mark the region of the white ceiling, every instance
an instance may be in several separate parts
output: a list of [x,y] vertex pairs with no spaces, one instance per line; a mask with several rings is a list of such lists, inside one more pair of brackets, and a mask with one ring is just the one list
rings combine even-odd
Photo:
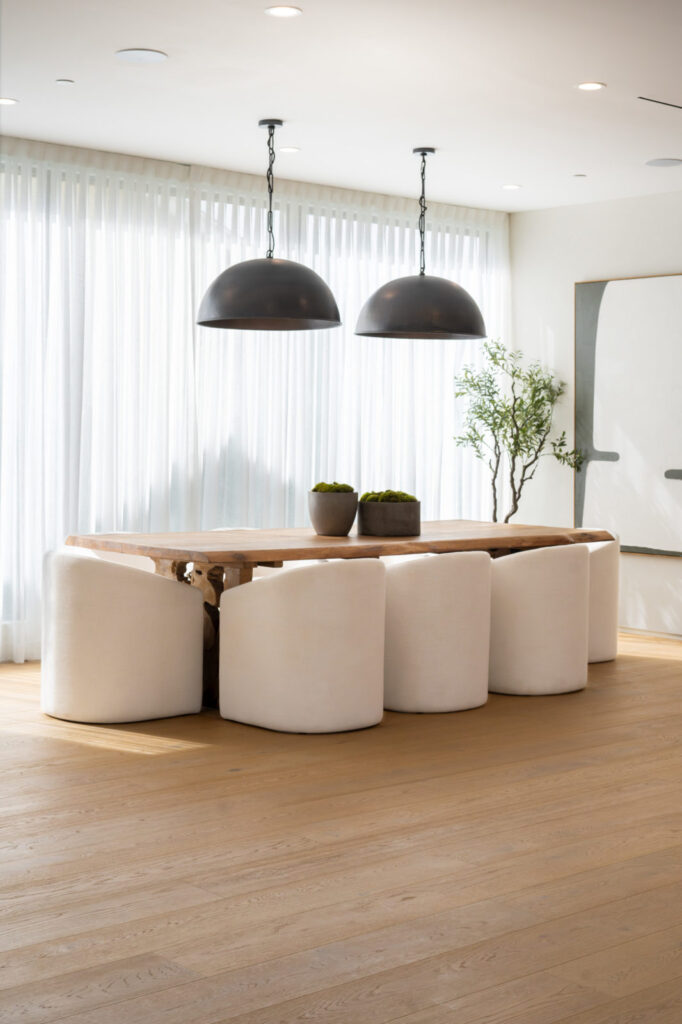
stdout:
[[[411,147],[430,144],[439,150],[429,163],[428,194],[433,200],[508,210],[530,209],[682,189],[682,168],[646,168],[646,159],[682,156],[682,110],[639,101],[640,94],[682,104],[682,0],[293,0],[305,9],[303,17],[284,21],[264,16],[264,0],[3,0],[0,94],[20,99],[16,107],[0,107],[3,130],[6,134],[259,173],[265,168],[265,138],[257,119],[270,116],[286,120],[277,143],[301,146],[301,153],[277,158],[276,173],[282,177],[401,195],[417,194],[419,169]],[[127,46],[164,49],[171,59],[158,65],[129,66],[114,59],[114,52]],[[585,79],[607,82],[607,90],[585,94],[574,87]],[[518,193],[500,190],[506,181],[524,185]],[[73,87],[55,85],[58,76],[76,79]]]

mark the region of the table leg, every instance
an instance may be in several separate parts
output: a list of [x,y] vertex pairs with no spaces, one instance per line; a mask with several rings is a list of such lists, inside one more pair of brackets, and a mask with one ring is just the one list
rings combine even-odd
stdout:
[[204,645],[203,668],[203,706],[214,708],[218,706],[219,624],[219,603],[223,588],[223,566],[205,563],[193,563],[188,579],[189,583],[201,591],[204,602]]
[[155,559],[155,570],[156,574],[181,582],[186,582],[187,562],[183,562],[164,559]]
[[219,637],[219,603],[223,590],[228,589],[250,582],[252,578],[253,565],[231,566],[209,563],[192,563],[192,570],[187,573],[188,563],[157,559],[155,563],[157,573],[171,579],[187,583],[199,589],[202,593],[204,604],[204,649],[203,672],[203,706],[214,708],[218,706]]

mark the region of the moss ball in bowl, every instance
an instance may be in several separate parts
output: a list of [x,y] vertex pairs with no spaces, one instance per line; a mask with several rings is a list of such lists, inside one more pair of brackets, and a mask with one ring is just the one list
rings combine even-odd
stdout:
[[362,535],[390,537],[409,536],[418,536],[420,532],[420,503],[414,496],[403,491],[385,490],[364,492],[359,502],[358,532]]

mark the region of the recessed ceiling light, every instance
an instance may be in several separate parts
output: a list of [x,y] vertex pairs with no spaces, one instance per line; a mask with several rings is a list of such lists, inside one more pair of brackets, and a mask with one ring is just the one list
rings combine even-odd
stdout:
[[75,80],[68,78],[59,78],[55,80],[55,84],[66,85],[71,85],[75,84]]
[[300,148],[295,146],[283,146],[279,148],[279,152],[283,154],[294,154],[300,152]]
[[158,63],[167,59],[168,54],[159,50],[140,48],[128,48],[116,51],[116,55],[117,59],[123,62],[134,64],[153,63]]
[[678,158],[655,158],[646,162],[646,166],[661,167],[670,167],[682,165],[682,159]]
[[19,102],[17,99],[8,97],[0,97],[0,105],[7,106],[14,105]]
[[607,87],[605,83],[593,81],[589,83],[589,81],[578,84],[577,88],[584,91],[597,91],[603,89]]
[[519,184],[510,183],[508,184],[504,184],[500,187],[505,190],[518,190],[523,187]]
[[301,8],[295,6],[285,5],[277,5],[265,8],[265,13],[273,17],[282,18],[292,18],[300,16],[303,12]]

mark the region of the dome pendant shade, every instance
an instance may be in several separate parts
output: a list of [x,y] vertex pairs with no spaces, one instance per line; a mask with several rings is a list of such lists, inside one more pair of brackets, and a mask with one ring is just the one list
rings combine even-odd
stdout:
[[341,322],[337,305],[331,290],[320,276],[309,268],[296,262],[277,258],[263,258],[238,263],[227,269],[215,279],[206,292],[200,305],[197,323],[202,326],[244,330],[315,330],[338,326]]
[[413,153],[421,156],[421,188],[418,225],[420,248],[419,275],[402,277],[389,282],[377,290],[364,305],[360,313],[355,333],[362,336],[389,338],[463,339],[480,339],[486,337],[484,320],[476,303],[465,289],[451,281],[440,277],[426,276],[425,246],[427,205],[426,200],[426,157],[436,152],[434,148],[424,146],[413,149]]
[[355,333],[362,336],[396,338],[454,339],[481,339],[487,336],[482,315],[476,303],[464,288],[447,279],[429,275],[415,275],[396,279],[382,286],[367,300],[360,313]]
[[266,223],[268,246],[265,258],[245,261],[228,268],[216,278],[206,291],[199,308],[197,323],[201,326],[227,329],[277,331],[316,330],[339,326],[341,321],[333,294],[321,277],[309,268],[299,263],[274,257],[275,242],[273,204],[275,151],[274,140],[275,129],[284,123],[279,118],[265,118],[258,125],[268,129],[268,166],[266,175],[268,202]]

